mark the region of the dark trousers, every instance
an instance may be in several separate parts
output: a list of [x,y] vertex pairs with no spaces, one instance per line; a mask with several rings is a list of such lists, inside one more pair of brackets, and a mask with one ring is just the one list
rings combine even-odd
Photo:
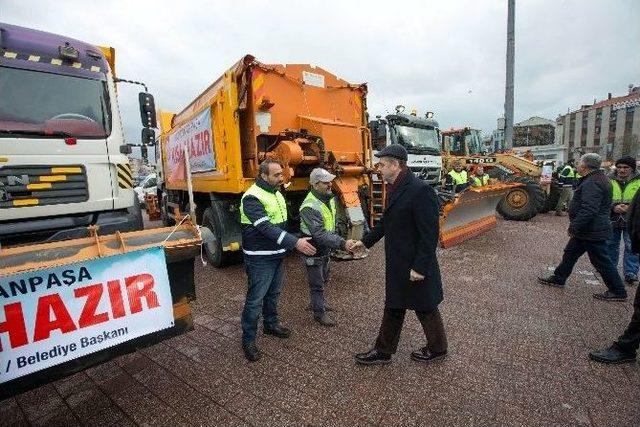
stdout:
[[275,327],[278,323],[277,302],[283,286],[284,275],[283,258],[269,259],[259,256],[245,256],[244,262],[248,280],[247,294],[241,320],[243,334],[241,342],[246,343],[256,341],[258,320],[262,312],[264,325],[266,328]]
[[592,264],[601,276],[607,288],[613,293],[617,295],[626,296],[626,290],[617,269],[613,264],[609,255],[607,241],[590,241],[571,237],[564,250],[562,261],[556,268],[553,274],[563,285],[570,275],[578,259],[586,252]]
[[640,346],[640,286],[638,286],[636,290],[634,305],[634,311],[630,322],[623,334],[618,339],[614,344],[622,351],[634,355]]
[[324,289],[329,278],[329,274],[330,270],[329,265],[329,256],[322,257],[302,257],[305,264],[310,290],[310,299],[312,308],[314,315],[319,316],[325,312],[325,306]]
[[[376,342],[375,347],[379,352],[387,354],[392,354],[396,352],[404,320],[407,309],[401,309],[385,308],[381,326]],[[427,342],[426,348],[433,353],[439,353],[446,352],[447,348],[447,340],[442,319],[438,308],[430,312],[422,311],[415,311],[416,315],[421,323]]]

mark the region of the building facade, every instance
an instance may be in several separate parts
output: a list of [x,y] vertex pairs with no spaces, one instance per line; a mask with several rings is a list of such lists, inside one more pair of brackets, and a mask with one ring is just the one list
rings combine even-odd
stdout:
[[588,105],[584,105],[579,109],[558,117],[557,122],[558,141],[567,149],[568,158],[577,158],[584,153],[595,152],[601,155],[605,159],[611,161],[625,155],[631,155],[637,158],[640,153],[640,87],[634,87],[630,85],[629,94],[612,98],[610,93],[605,100]]
[[560,142],[557,137],[556,127],[557,125],[556,121],[535,116],[515,124],[514,123],[513,144],[513,151],[519,155],[524,155],[527,151],[531,151],[536,161],[553,162],[558,165],[566,162],[567,157],[566,149]]

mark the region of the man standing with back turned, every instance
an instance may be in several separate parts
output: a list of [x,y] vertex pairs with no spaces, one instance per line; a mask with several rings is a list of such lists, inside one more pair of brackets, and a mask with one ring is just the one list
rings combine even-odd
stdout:
[[356,362],[365,365],[390,363],[392,354],[396,352],[405,315],[407,309],[415,311],[426,337],[426,346],[411,354],[412,360],[420,362],[431,362],[445,357],[447,353],[447,340],[438,305],[443,299],[442,283],[436,253],[439,235],[439,207],[435,191],[406,168],[407,152],[401,145],[394,144],[386,147],[375,156],[380,158],[379,169],[388,187],[384,213],[382,218],[373,230],[365,236],[361,242],[347,243],[347,250],[357,251],[371,247],[385,236],[386,276],[385,307],[382,322],[374,348],[367,352],[355,355]]
[[538,278],[542,284],[562,288],[579,258],[586,252],[591,262],[602,278],[608,290],[602,293],[593,294],[593,298],[609,301],[624,301],[627,297],[627,292],[618,273],[609,256],[607,242],[611,234],[610,213],[612,198],[611,184],[608,177],[600,169],[602,161],[600,156],[595,153],[588,153],[581,156],[578,168],[581,178],[569,206],[569,216],[570,222],[568,230],[569,240],[565,247],[562,261],[555,269],[553,275]]
[[275,160],[268,159],[259,165],[259,174],[254,183],[243,195],[241,199],[240,211],[243,230],[242,239],[245,268],[248,278],[248,289],[241,320],[243,334],[242,343],[245,356],[249,361],[256,361],[262,357],[256,343],[258,320],[262,311],[264,326],[264,333],[281,338],[289,338],[291,331],[278,321],[277,305],[284,279],[284,258],[287,249],[296,249],[305,255],[312,256],[316,251],[309,238],[298,238],[285,231],[287,220],[287,208],[285,200],[279,189],[283,182],[283,172],[281,164]]

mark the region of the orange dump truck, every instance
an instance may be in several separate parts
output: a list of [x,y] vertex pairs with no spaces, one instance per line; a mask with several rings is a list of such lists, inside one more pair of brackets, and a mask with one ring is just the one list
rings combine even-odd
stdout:
[[[258,62],[248,54],[230,68],[178,114],[161,113],[161,145],[163,177],[161,207],[163,219],[168,226],[177,220],[172,212],[177,208],[186,212],[189,204],[187,175],[191,177],[197,222],[211,229],[216,239],[205,245],[205,253],[213,266],[220,267],[239,260],[241,251],[240,200],[242,195],[253,183],[258,173],[259,163],[267,158],[279,159],[284,166],[287,205],[291,231],[295,231],[299,221],[298,209],[309,187],[308,176],[313,167],[324,167],[337,176],[333,186],[338,200],[337,231],[346,238],[360,238],[364,231],[365,219],[361,200],[368,190],[371,148],[366,117],[366,85],[349,83],[321,68],[306,64],[269,65]],[[185,145],[188,149],[189,163],[185,161]]]

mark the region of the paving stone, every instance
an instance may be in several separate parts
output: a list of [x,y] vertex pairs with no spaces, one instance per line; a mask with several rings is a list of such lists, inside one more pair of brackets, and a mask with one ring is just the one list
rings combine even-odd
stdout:
[[[188,333],[119,358],[0,403],[1,424],[79,424],[102,426],[155,425],[195,425],[434,426],[504,425],[509,426],[640,426],[640,405],[636,405],[640,381],[640,365],[606,366],[588,360],[588,351],[608,345],[625,327],[632,313],[632,301],[613,305],[592,299],[591,292],[603,288],[585,256],[563,290],[540,286],[535,278],[559,262],[566,239],[567,219],[541,214],[529,222],[500,222],[496,229],[456,247],[438,251],[446,295],[441,308],[450,345],[448,357],[439,364],[423,365],[409,360],[410,351],[425,344],[420,324],[411,313],[407,316],[399,347],[391,365],[366,367],[355,364],[353,354],[370,349],[377,334],[384,306],[384,262],[382,244],[378,244],[365,261],[334,263],[327,293],[339,325],[330,329],[317,326],[308,311],[308,286],[297,256],[285,259],[287,274],[279,308],[282,321],[294,331],[291,338],[284,340],[257,334],[263,358],[254,364],[244,359],[240,343],[240,314],[245,297],[246,277],[242,265],[218,270],[198,265],[195,272],[198,299],[193,303],[195,329]],[[590,286],[585,280],[599,281]]]

